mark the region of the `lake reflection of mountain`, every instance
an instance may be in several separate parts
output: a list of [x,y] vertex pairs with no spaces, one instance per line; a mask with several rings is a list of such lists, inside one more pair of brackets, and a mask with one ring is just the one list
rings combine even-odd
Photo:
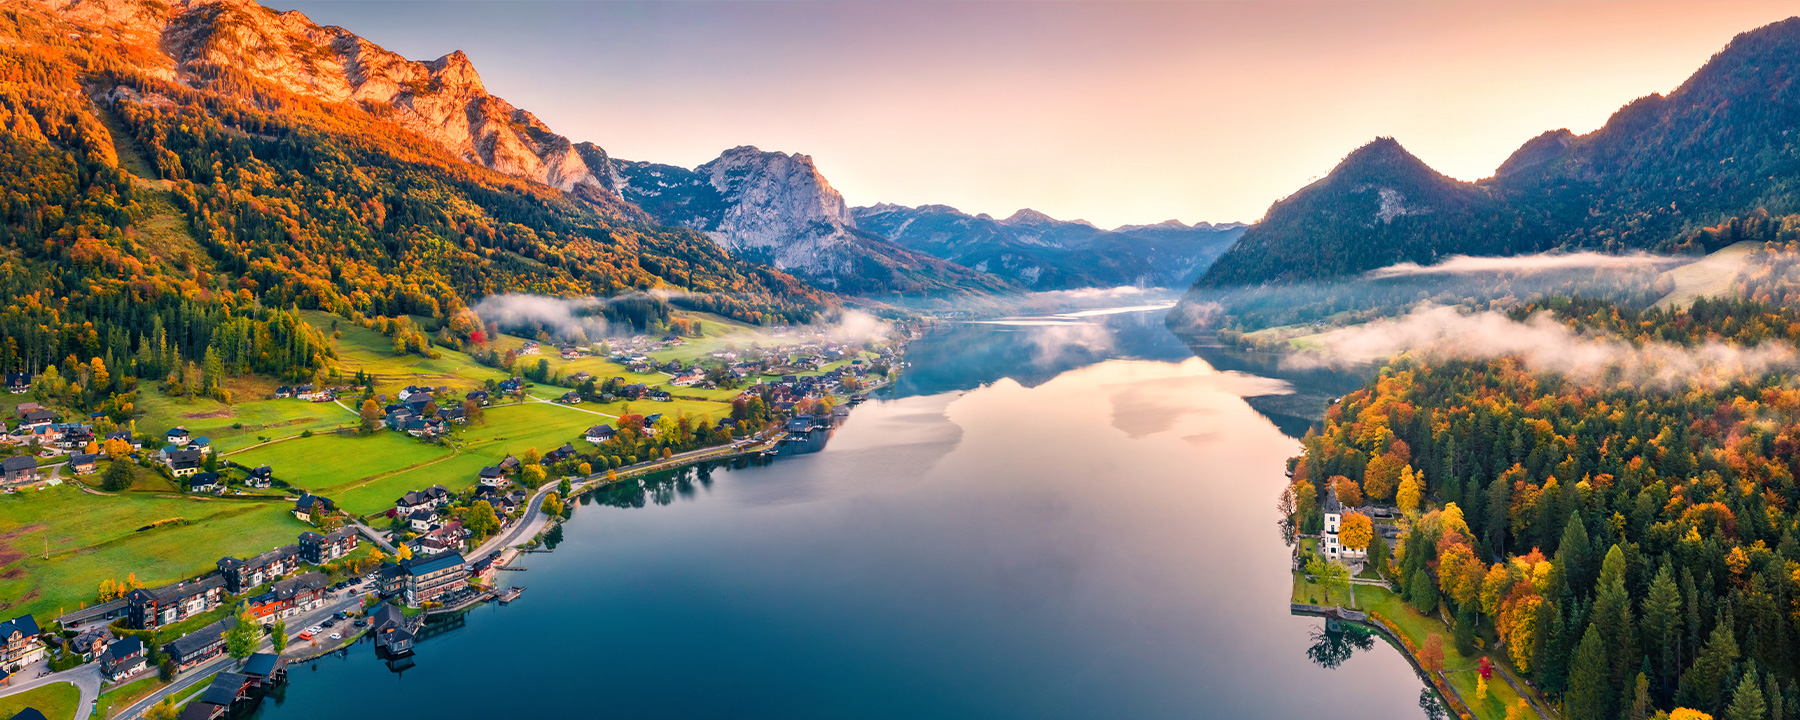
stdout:
[[973,389],[1007,377],[1027,387],[1035,387],[1063,373],[1110,359],[1135,359],[1178,361],[1194,356],[1190,349],[1166,329],[1163,320],[1164,310],[1159,308],[1133,312],[1075,317],[1063,316],[963,323],[939,328],[907,348],[908,367],[893,390],[897,398]]

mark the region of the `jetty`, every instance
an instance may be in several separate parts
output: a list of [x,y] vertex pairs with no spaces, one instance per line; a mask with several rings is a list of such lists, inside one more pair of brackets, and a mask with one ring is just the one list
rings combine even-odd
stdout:
[[526,586],[513,586],[497,593],[496,597],[500,604],[508,604],[519,596],[526,590]]

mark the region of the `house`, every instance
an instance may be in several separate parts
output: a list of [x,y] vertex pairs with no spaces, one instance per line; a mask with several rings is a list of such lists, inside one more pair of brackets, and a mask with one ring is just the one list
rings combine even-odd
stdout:
[[22,430],[33,430],[41,428],[46,428],[55,423],[57,417],[55,411],[40,409],[38,410],[26,411],[22,413],[18,428]]
[[430,509],[418,509],[405,514],[409,526],[414,533],[424,533],[429,531],[434,527],[435,515]]
[[474,390],[468,392],[465,396],[465,400],[473,401],[482,406],[486,406],[490,403],[489,393],[484,390]]
[[370,633],[374,638],[378,649],[393,655],[403,655],[411,652],[415,637],[412,628],[415,622],[405,617],[401,609],[391,604],[384,604],[371,616]]
[[405,401],[410,400],[416,396],[423,396],[425,401],[430,401],[433,390],[431,387],[415,386],[409,385],[399,391],[398,396],[400,400]]
[[450,501],[450,493],[443,485],[439,484],[422,490],[408,492],[395,502],[396,509],[402,513],[408,514],[418,510],[433,511]]
[[420,537],[414,539],[410,544],[418,555],[433,555],[449,551],[460,551],[464,548],[466,535],[460,522],[452,521],[440,527],[434,528]]
[[37,623],[31,614],[19,616],[0,624],[0,671],[9,668],[17,668],[35,663],[45,657],[45,645],[38,637],[41,632]]
[[179,583],[154,589],[133,589],[126,597],[128,605],[126,617],[129,626],[135,629],[154,629],[183,620],[218,607],[224,597],[225,579],[216,574],[196,581]]
[[404,599],[409,606],[417,607],[455,589],[465,586],[468,575],[468,569],[462,554],[455,552],[448,552],[430,556],[416,557],[406,561],[403,566],[406,572]]
[[471,570],[472,578],[484,585],[493,586],[498,571],[501,566],[500,553],[495,552],[487,555],[471,564]]
[[177,446],[178,447],[186,447],[190,441],[190,433],[184,427],[176,427],[165,432],[166,443]]
[[300,558],[314,565],[321,565],[336,559],[346,556],[355,550],[359,541],[358,533],[349,528],[343,528],[328,534],[321,534],[311,531],[299,535]]
[[204,454],[210,454],[214,451],[211,446],[211,442],[209,438],[203,436],[192,439],[189,444],[189,448],[197,450]]
[[528,355],[535,355],[541,352],[540,343],[533,341],[526,341],[516,353],[521,356]]
[[0,461],[0,483],[9,486],[23,485],[36,482],[38,463],[35,457],[27,455],[6,458]]
[[97,471],[97,462],[100,456],[96,454],[78,453],[71,456],[68,464],[71,471],[77,475],[91,474]]
[[658,389],[653,389],[648,394],[649,400],[660,402],[671,402],[673,398],[672,394],[664,390]]
[[598,445],[612,439],[616,433],[615,428],[604,424],[589,427],[583,436],[587,442]]
[[254,488],[268,488],[272,486],[273,480],[272,468],[267,465],[262,465],[249,471],[246,478],[246,484]]
[[1327,497],[1322,507],[1324,524],[1319,543],[1320,552],[1329,559],[1344,562],[1359,562],[1367,556],[1366,549],[1353,549],[1343,546],[1338,535],[1345,510],[1338,498],[1335,487],[1328,486]]
[[300,551],[298,545],[290,545],[266,552],[245,560],[227,556],[217,561],[218,575],[224,578],[227,591],[237,594],[292,573],[299,568]]
[[385,563],[378,569],[378,585],[379,595],[384,598],[397,596],[404,592],[407,575],[405,568],[395,563]]
[[188,492],[195,493],[222,494],[225,488],[218,473],[205,472],[193,474],[188,481]]
[[278,655],[270,653],[254,653],[246,661],[240,671],[243,675],[250,677],[256,684],[258,688],[264,689],[285,682],[287,673],[287,661]]
[[465,423],[467,419],[466,414],[461,406],[440,409],[437,417],[443,420],[458,423]]
[[573,457],[577,454],[575,450],[571,444],[565,443],[564,445],[545,454],[541,460],[541,464],[548,466]]
[[312,610],[324,605],[327,600],[329,579],[324,573],[315,571],[274,582],[270,590],[252,598],[247,603],[250,614],[259,621],[291,616],[296,613]]
[[9,392],[13,394],[23,394],[29,392],[32,381],[32,373],[8,373],[6,376],[6,385]]
[[294,391],[292,387],[288,386],[279,386],[274,393],[274,397],[278,399],[293,397]]
[[197,449],[179,449],[165,453],[165,463],[175,477],[185,477],[199,474],[205,459],[202,451]]
[[178,673],[185,671],[204,663],[224,653],[226,649],[225,636],[226,632],[236,625],[236,618],[230,616],[168,643],[163,646],[164,654],[174,661]]
[[149,668],[146,655],[146,647],[140,637],[134,635],[114,641],[99,657],[101,671],[109,682],[119,682],[143,672]]
[[574,391],[571,391],[558,398],[556,402],[569,405],[580,404],[582,401],[580,394]]
[[303,522],[313,523],[337,511],[335,504],[329,499],[303,492],[302,496],[296,501],[296,505],[293,511],[294,515]]
[[106,625],[93,627],[79,633],[76,637],[69,641],[70,648],[84,659],[90,661],[97,660],[115,640],[110,630]]
[[487,487],[502,487],[509,482],[501,468],[497,466],[488,466],[482,468],[478,476],[479,485]]

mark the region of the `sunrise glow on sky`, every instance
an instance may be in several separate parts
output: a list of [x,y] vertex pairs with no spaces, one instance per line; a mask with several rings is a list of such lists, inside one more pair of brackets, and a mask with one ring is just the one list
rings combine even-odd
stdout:
[[319,23],[341,25],[409,57],[428,60],[460,48],[469,54],[490,91],[533,112],[571,140],[596,142],[617,157],[694,166],[737,144],[809,154],[850,203],[944,204],[1004,216],[1023,206],[1104,226],[1163,221],[1254,221],[1273,202],[1327,172],[1345,153],[1379,135],[1390,135],[1442,173],[1469,180],[1485,177],[1519,144],[1547,129],[1592,131],[1624,102],[1674,88],[1736,34],[1795,14],[1792,2],[1408,2],[1377,0],[1190,2],[934,2],[741,0],[734,2],[467,2],[431,5],[405,1],[276,0],[271,7],[300,10]]

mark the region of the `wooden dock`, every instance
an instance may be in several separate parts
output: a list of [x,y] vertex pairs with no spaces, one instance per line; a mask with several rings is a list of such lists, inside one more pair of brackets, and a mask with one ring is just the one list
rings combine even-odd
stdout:
[[526,586],[513,586],[497,594],[497,599],[500,604],[508,604],[519,596],[526,590]]

